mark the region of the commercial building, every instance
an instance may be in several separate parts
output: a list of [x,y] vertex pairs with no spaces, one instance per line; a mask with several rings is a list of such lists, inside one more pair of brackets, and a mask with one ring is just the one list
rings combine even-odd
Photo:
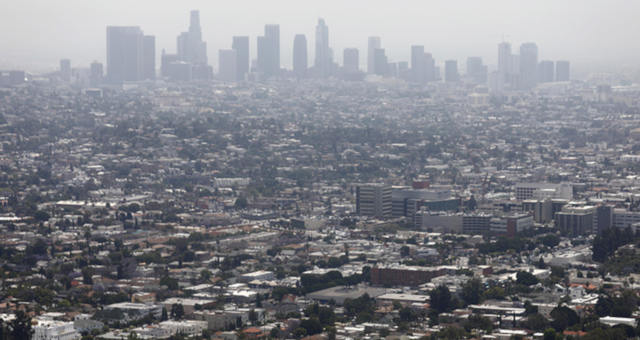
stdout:
[[232,39],[232,49],[234,49],[237,55],[236,60],[236,75],[238,80],[244,80],[246,76],[249,72],[250,67],[250,63],[249,36],[234,36]]
[[112,83],[120,83],[126,81],[139,81],[143,79],[143,32],[138,26],[107,26],[107,80]]
[[568,61],[557,61],[556,64],[556,78],[555,80],[559,82],[566,81],[570,81],[570,62]]
[[356,210],[357,215],[381,218],[388,218],[392,216],[392,187],[387,185],[371,183],[369,184],[355,184]]
[[226,50],[219,50],[219,69],[218,78],[223,81],[232,82],[238,80],[237,69],[237,50],[231,49]]
[[512,237],[520,233],[533,227],[533,216],[526,214],[513,214],[515,215],[506,216],[502,217],[492,218],[490,222],[490,229],[492,233]]
[[555,79],[554,74],[555,76],[554,62],[552,61],[544,60],[539,63],[538,68],[538,81],[542,83],[549,82],[553,82]]
[[393,268],[389,267],[373,267],[371,270],[371,282],[373,285],[390,286],[417,286],[426,283],[439,276],[445,275],[448,273],[447,269],[440,267],[401,266],[394,266]]
[[293,54],[293,71],[296,76],[301,77],[306,76],[308,67],[308,58],[307,43],[306,36],[302,34],[298,34],[294,37]]
[[376,49],[380,49],[381,47],[381,41],[380,37],[376,37],[374,36],[368,38],[368,44],[367,67],[367,73],[370,74],[375,74],[375,54]]
[[587,235],[593,232],[594,228],[594,219],[595,207],[591,206],[579,206],[575,207],[566,207],[562,211],[555,213],[555,221],[557,229],[564,235],[571,236]]
[[346,73],[354,73],[359,72],[359,52],[357,48],[345,48],[343,54],[343,68]]
[[573,188],[571,184],[565,183],[556,184],[552,183],[517,183],[515,187],[516,199],[519,200],[540,199],[551,198],[557,198],[571,200],[573,197]]
[[467,80],[475,84],[486,84],[488,77],[488,70],[487,66],[483,64],[483,61],[481,57],[468,57],[467,60],[466,70]]
[[263,36],[258,37],[257,43],[258,59],[258,69],[265,77],[269,77],[278,75],[280,71],[280,30],[279,25],[270,24],[265,26]]
[[330,75],[333,62],[332,59],[332,54],[331,50],[329,46],[329,31],[328,27],[325,23],[324,19],[320,18],[316,27],[315,42],[315,60],[314,67],[318,75],[322,77],[326,77]]
[[537,84],[537,80],[538,54],[538,46],[534,43],[525,43],[520,46],[520,88],[523,90],[530,90],[534,88]]
[[457,62],[456,60],[448,60],[446,61],[445,62],[445,82],[455,82],[459,81],[459,75],[458,71]]

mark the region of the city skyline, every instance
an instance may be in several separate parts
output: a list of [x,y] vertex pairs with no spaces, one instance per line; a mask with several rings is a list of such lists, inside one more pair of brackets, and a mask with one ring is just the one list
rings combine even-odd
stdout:
[[[462,62],[469,56],[481,56],[490,67],[498,64],[494,46],[503,40],[518,44],[530,41],[536,42],[541,48],[540,60],[570,59],[574,64],[574,68],[600,70],[602,64],[614,67],[634,66],[640,51],[630,48],[614,35],[633,40],[635,22],[631,22],[628,14],[638,5],[626,3],[619,6],[584,5],[579,7],[542,2],[538,5],[525,4],[513,5],[500,1],[484,2],[483,13],[488,17],[483,19],[468,17],[476,4],[466,3],[458,16],[450,5],[437,2],[432,5],[442,17],[451,14],[451,23],[432,17],[436,14],[407,13],[406,17],[399,21],[398,10],[382,6],[369,10],[363,10],[356,23],[335,12],[334,6],[313,4],[308,10],[297,13],[299,5],[281,1],[257,14],[244,13],[233,4],[221,11],[201,2],[193,2],[161,8],[151,16],[135,6],[125,15],[113,15],[120,4],[105,5],[100,10],[76,5],[75,13],[83,14],[70,22],[53,26],[51,31],[66,34],[74,38],[56,42],[41,39],[51,33],[42,31],[41,36],[31,37],[36,31],[33,24],[23,24],[20,33],[5,38],[0,45],[4,53],[0,60],[0,68],[23,68],[35,71],[54,71],[60,59],[70,59],[73,65],[88,66],[94,59],[103,62],[105,45],[99,38],[107,25],[140,26],[145,32],[156,36],[157,65],[160,53],[164,48],[169,53],[175,53],[175,35],[184,30],[190,9],[199,9],[201,13],[202,40],[207,42],[208,65],[218,65],[218,50],[231,48],[230,38],[237,35],[250,36],[250,60],[256,59],[255,38],[260,35],[265,24],[279,24],[281,31],[281,65],[288,68],[292,67],[292,48],[294,34],[305,34],[309,42],[309,58],[315,56],[315,23],[322,17],[330,29],[330,41],[334,60],[339,61],[344,48],[357,47],[364,58],[368,36],[381,36],[389,61],[410,61],[410,45],[421,45],[439,61],[453,59]],[[37,18],[45,8],[53,13],[68,7],[76,1],[69,1],[53,9],[34,0],[19,9],[9,9],[22,18],[31,7],[39,7],[31,13]],[[593,21],[617,15],[617,23],[605,33],[603,28],[593,27]],[[274,15],[284,2],[288,5],[286,13],[296,12],[295,18]],[[357,10],[359,3],[343,5],[345,10]],[[505,17],[499,25],[490,23],[490,18]],[[472,23],[485,25],[475,31],[470,28]],[[379,21],[383,12],[387,12],[389,20]],[[545,30],[533,25],[536,20],[545,26]],[[6,31],[12,20],[2,23]],[[522,13],[531,13],[531,18],[522,18]],[[373,27],[372,22],[377,19],[379,25]],[[87,23],[86,17],[92,17],[91,23]],[[366,65],[366,60],[361,60],[361,67]],[[83,30],[78,30],[77,25],[83,25]],[[522,19],[518,24],[514,22],[516,18]],[[89,48],[78,49],[78,45]],[[567,20],[560,20],[563,14]],[[55,23],[56,19],[48,18]]]

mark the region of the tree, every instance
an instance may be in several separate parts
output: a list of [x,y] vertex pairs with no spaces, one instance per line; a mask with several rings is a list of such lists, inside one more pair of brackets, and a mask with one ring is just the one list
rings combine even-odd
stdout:
[[543,236],[540,241],[547,247],[552,248],[558,245],[560,241],[559,237],[557,235],[553,234],[550,234]]
[[184,315],[184,308],[182,304],[176,304],[173,304],[171,310],[171,317],[176,320],[180,320]]
[[401,257],[408,257],[410,254],[410,249],[409,247],[405,245],[400,248],[400,253]]
[[307,334],[307,332],[305,328],[299,327],[293,331],[293,336],[298,339],[300,339],[306,336]]
[[32,336],[34,331],[32,328],[31,319],[24,311],[18,310],[15,314],[15,319],[9,323],[9,331],[12,339],[24,339],[29,340]]
[[598,316],[602,317],[606,316],[610,316],[614,305],[613,299],[612,299],[607,295],[600,295],[597,302],[595,306],[595,311]]
[[165,321],[168,320],[168,313],[166,308],[164,307],[162,308],[161,321]]
[[314,317],[314,318],[305,319],[300,323],[300,327],[304,328],[306,331],[306,335],[312,335],[321,333],[323,329],[322,325],[318,319]]
[[451,294],[448,288],[444,285],[440,285],[434,289],[430,293],[430,307],[441,313],[448,311],[451,307]]
[[248,202],[246,198],[242,196],[239,196],[236,200],[234,206],[234,208],[239,209],[244,209],[248,206]]
[[250,309],[248,317],[249,321],[251,321],[254,326],[258,320],[258,316],[257,312],[253,309]]
[[461,296],[463,300],[466,305],[472,304],[476,304],[480,303],[482,294],[482,283],[478,278],[474,278],[469,280],[463,285],[462,290]]
[[547,319],[542,315],[538,313],[534,313],[536,314],[530,314],[525,322],[525,327],[531,330],[536,331],[541,331],[545,329],[549,326],[549,323]]
[[576,312],[569,308],[565,306],[561,306],[553,309],[550,314],[553,320],[551,324],[554,329],[561,332],[567,328],[576,324],[580,322],[580,319]]
[[49,220],[50,219],[50,215],[45,211],[39,210],[34,213],[34,218],[39,222],[44,222]]
[[489,332],[493,331],[493,322],[489,319],[480,315],[476,314],[471,314],[468,318],[464,324],[465,330],[470,331],[474,329],[480,329]]
[[549,328],[545,330],[543,334],[543,340],[555,340],[557,339],[557,335],[555,330],[553,328]]
[[538,313],[538,307],[533,305],[530,300],[526,300],[524,303],[525,313],[525,315],[528,315]]
[[528,286],[534,285],[538,283],[539,282],[537,278],[532,274],[528,272],[524,271],[519,271],[516,275],[516,283],[521,284]]

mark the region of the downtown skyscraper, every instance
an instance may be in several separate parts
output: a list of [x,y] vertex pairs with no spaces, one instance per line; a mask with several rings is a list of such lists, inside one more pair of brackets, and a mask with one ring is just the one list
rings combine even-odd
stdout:
[[249,73],[250,68],[249,37],[247,36],[234,36],[232,40],[232,49],[236,51],[236,75],[238,80],[244,80],[246,75]]
[[278,75],[280,72],[280,30],[279,25],[269,24],[271,25],[265,25],[265,32],[263,36],[258,37],[257,42],[258,62],[258,70],[262,73],[264,77],[270,77]]
[[315,42],[315,61],[314,66],[316,71],[318,75],[322,77],[326,77],[330,75],[331,71],[332,63],[332,54],[331,50],[329,46],[329,29],[325,23],[324,19],[320,18],[316,27]]
[[520,89],[525,90],[530,90],[534,88],[537,83],[538,71],[538,46],[534,43],[523,43],[520,48]]
[[[155,67],[155,44],[152,52],[151,45],[147,44],[146,59],[145,56],[145,37],[142,30],[137,26],[107,26],[107,81],[114,83],[121,83],[127,81],[139,81],[151,78],[145,78],[152,76],[148,73],[145,74],[145,62],[148,64],[153,62],[153,66],[146,67]],[[153,51],[153,58],[150,57]],[[152,38],[147,38],[148,42]]]
[[294,38],[293,51],[293,70],[294,74],[298,77],[302,77],[306,76],[307,72],[308,64],[307,41],[305,35],[301,34],[297,34]]
[[[202,40],[202,36],[200,24],[200,18],[199,11],[195,10],[190,12],[190,21],[189,30],[180,34],[177,38],[177,59],[181,62],[190,64],[191,68],[191,72],[194,79],[210,79],[212,76],[212,68],[208,65],[207,48],[207,44]],[[190,65],[175,65],[181,68],[187,68]]]
[[180,34],[177,39],[177,52],[178,56],[181,61],[189,62],[194,65],[199,64],[208,64],[206,45],[206,42],[202,42],[202,37],[200,23],[199,11],[194,10],[190,12],[190,21],[189,30]]
[[381,47],[381,41],[380,37],[373,36],[368,38],[368,44],[367,67],[367,73],[370,74],[374,74],[375,72],[375,59],[376,49],[380,49]]

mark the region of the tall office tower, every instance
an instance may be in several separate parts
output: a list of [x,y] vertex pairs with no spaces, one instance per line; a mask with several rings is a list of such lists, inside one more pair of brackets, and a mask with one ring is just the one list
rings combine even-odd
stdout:
[[324,19],[320,18],[316,27],[315,44],[315,61],[314,66],[316,70],[321,77],[325,77],[329,76],[331,72],[332,62],[332,58],[331,51],[329,47],[329,33],[327,25],[325,23]]
[[155,36],[146,36],[146,34],[143,38],[143,78],[148,80],[152,80],[156,78],[156,66],[155,43]]
[[[183,66],[190,64],[192,68],[191,74],[194,79],[210,79],[212,76],[212,70],[208,63],[206,42],[202,41],[202,37],[200,23],[199,11],[194,10],[190,12],[190,21],[189,30],[186,32],[182,32],[177,38],[177,53],[179,61],[184,62]],[[185,68],[189,66],[184,66],[181,68]]]
[[427,65],[424,50],[424,46],[420,45],[411,46],[411,75],[410,80],[420,84],[427,82]]
[[426,72],[425,78],[427,82],[437,80],[436,71],[435,61],[431,54],[429,53],[425,53],[424,56],[425,74]]
[[569,81],[570,79],[570,62],[568,61],[557,61],[556,64],[556,81]]
[[376,36],[372,37],[369,37],[368,40],[367,73],[372,74],[376,73],[375,72],[375,50],[381,48],[381,42],[380,37],[374,37]]
[[504,75],[498,71],[494,71],[489,74],[488,79],[490,93],[495,95],[499,95],[503,93],[505,80]]
[[503,42],[498,45],[498,72],[503,78],[504,82],[509,82],[509,76],[511,68],[512,57],[511,48],[511,44],[507,42]]
[[369,216],[381,218],[387,218],[392,216],[392,187],[386,185],[373,183],[375,184],[355,184],[356,208],[356,214],[363,216]]
[[510,86],[511,89],[516,89],[521,87],[520,60],[520,55],[513,55],[512,53],[510,60],[506,83]]
[[208,64],[206,46],[206,42],[202,42],[202,37],[200,24],[199,11],[195,10],[190,12],[190,23],[188,32],[184,32],[179,35],[177,39],[178,53],[180,60],[194,64]]
[[553,82],[555,78],[554,77],[554,62],[552,61],[548,61],[544,60],[539,63],[538,68],[538,81],[542,83],[547,82]]
[[167,54],[163,48],[161,56],[161,76],[164,77],[169,77],[171,72],[170,71],[170,66],[172,63],[180,61],[178,55],[176,54]]
[[294,37],[293,52],[293,71],[297,77],[302,77],[306,76],[307,72],[308,64],[308,60],[307,45],[306,36],[302,34],[298,34]]
[[237,68],[236,74],[239,80],[244,80],[249,71],[250,64],[249,43],[249,36],[234,36],[232,43],[232,49],[236,50],[237,54],[237,58],[236,62]]
[[521,89],[526,90],[531,90],[536,86],[537,82],[538,51],[538,46],[534,43],[525,43],[520,46],[520,79]]
[[448,60],[446,61],[445,62],[445,82],[455,82],[459,81],[459,76],[457,66],[457,61],[455,60]]
[[70,82],[71,80],[72,73],[71,68],[71,63],[69,59],[63,59],[61,60],[60,61],[60,73],[61,79],[65,82]]
[[487,66],[483,64],[483,61],[481,57],[467,57],[467,66],[466,73],[468,78],[472,83],[479,84],[485,84],[487,81]]
[[102,84],[103,80],[103,64],[96,61],[95,61],[91,63],[90,68],[90,86],[95,87],[99,86]]
[[343,54],[343,65],[345,72],[350,73],[355,73],[359,71],[359,52],[357,48],[345,48]]
[[267,77],[278,75],[280,71],[280,36],[279,25],[265,25],[265,31],[264,36],[258,37],[258,69]]
[[226,50],[219,50],[219,71],[218,78],[223,81],[232,82],[238,80],[237,71],[237,50],[231,49]]
[[107,26],[107,80],[112,83],[120,83],[126,81],[138,81],[143,79],[143,32],[138,26]]
[[374,50],[373,69],[373,73],[377,75],[384,76],[388,75],[389,71],[389,67],[387,57],[385,53],[385,49],[381,48],[377,48]]

